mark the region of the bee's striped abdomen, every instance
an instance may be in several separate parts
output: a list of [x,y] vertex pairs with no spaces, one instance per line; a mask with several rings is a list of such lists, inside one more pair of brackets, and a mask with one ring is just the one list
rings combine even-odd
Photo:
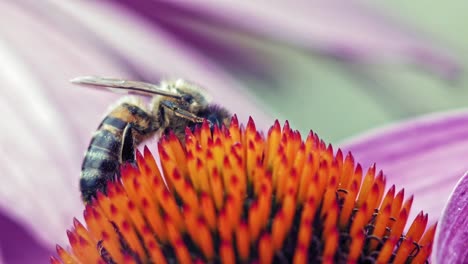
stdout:
[[[82,164],[82,170],[80,182],[80,187],[84,201],[89,201],[95,195],[98,190],[105,192],[107,183],[107,181],[114,179],[116,173],[119,165],[119,155],[121,147],[122,135],[123,130],[128,123],[121,121],[122,125],[111,130],[106,129],[108,123],[112,123],[115,119],[108,116],[103,121],[91,141]],[[110,124],[110,126],[115,127]]]
[[[88,203],[95,196],[98,191],[106,192],[107,182],[116,178],[120,164],[129,159],[133,160],[134,156],[133,149],[134,140],[138,144],[138,139],[134,138],[133,130],[135,130],[135,135],[144,135],[155,130],[151,116],[139,107],[127,103],[123,103],[115,108],[101,123],[91,141],[82,164],[82,169],[80,183],[80,188],[83,200]],[[130,142],[130,148],[125,148],[124,139],[124,133],[131,133],[127,135]],[[126,128],[131,126],[132,130],[126,131]]]

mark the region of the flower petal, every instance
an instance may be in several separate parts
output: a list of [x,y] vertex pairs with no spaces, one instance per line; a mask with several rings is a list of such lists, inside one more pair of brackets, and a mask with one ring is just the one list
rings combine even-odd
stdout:
[[196,0],[194,1],[168,1],[164,3],[148,2],[135,4],[132,0],[124,2],[129,7],[143,13],[149,10],[158,10],[157,6],[161,5],[164,11],[150,17],[159,23],[163,21],[175,25],[188,27],[192,30],[196,29],[196,24],[200,23],[207,27],[225,28],[231,30],[249,33],[269,39],[290,44],[342,60],[357,62],[381,62],[386,61],[393,62],[397,60],[416,65],[438,75],[443,78],[451,79],[459,76],[461,67],[454,57],[448,55],[447,51],[436,47],[431,39],[418,32],[406,30],[388,16],[357,1],[315,1],[311,3],[297,0],[294,4],[277,1],[216,1]]
[[[12,264],[29,263],[42,263],[46,261],[51,254],[50,250],[39,243],[31,234],[30,230],[26,230],[13,219],[11,219],[4,215],[0,214],[0,231],[1,235],[0,244],[0,264],[3,263],[2,260],[6,263]],[[42,259],[44,261],[37,261]]]
[[49,246],[67,239],[62,231],[69,227],[69,221],[82,207],[79,196],[78,183],[82,155],[104,111],[118,96],[110,93],[102,93],[70,86],[67,81],[72,77],[84,74],[130,77],[156,81],[163,75],[183,76],[198,81],[213,93],[215,101],[226,101],[226,107],[240,110],[239,114],[246,120],[248,115],[253,115],[266,126],[270,121],[265,112],[257,111],[257,104],[245,94],[243,88],[210,61],[196,54],[184,45],[175,41],[157,29],[148,27],[138,19],[110,6],[93,2],[47,1],[32,2],[27,4],[20,2],[1,2],[2,22],[14,26],[0,27],[0,77],[2,81],[0,103],[0,110],[7,127],[0,132],[1,158],[0,212],[16,220]]
[[[406,192],[415,194],[413,208],[419,208],[427,212],[432,220],[439,217],[446,202],[455,184],[468,169],[467,159],[468,155],[468,110],[435,114],[391,125],[387,127],[373,131],[340,144],[345,151],[351,151],[356,159],[364,166],[369,166],[376,162],[378,168],[382,169],[387,176],[391,184],[404,187]],[[418,212],[413,211],[410,217],[414,217]]]
[[[194,81],[202,85],[212,95],[215,102],[220,102],[229,109],[237,111],[241,120],[247,120],[251,114],[260,120],[260,127],[267,128],[272,119],[258,102],[253,99],[243,87],[211,61],[192,50],[189,45],[178,41],[159,28],[151,26],[143,20],[133,16],[125,9],[119,8],[115,5],[96,2],[79,3],[68,1],[56,1],[58,5],[71,16],[75,16],[84,25],[91,28],[102,37],[113,47],[121,53],[125,55],[127,59],[139,65],[138,71],[144,79],[157,80],[154,76],[169,76],[173,78],[183,77]],[[133,45],[122,44],[123,39],[131,41]],[[121,22],[122,17],[127,17],[125,23]],[[82,11],[78,13],[74,11],[78,9]]]
[[435,241],[435,248],[432,256],[434,263],[466,263],[468,259],[468,234],[468,172],[464,175],[457,184],[454,191],[451,195],[448,203],[444,209],[442,217],[438,225]]

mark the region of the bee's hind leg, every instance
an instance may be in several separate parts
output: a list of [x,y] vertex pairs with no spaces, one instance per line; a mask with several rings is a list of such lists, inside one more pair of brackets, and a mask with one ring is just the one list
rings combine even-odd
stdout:
[[133,135],[133,131],[132,124],[128,123],[124,129],[122,137],[122,143],[120,151],[119,159],[119,163],[122,164],[126,162],[134,163],[135,159],[135,144]]

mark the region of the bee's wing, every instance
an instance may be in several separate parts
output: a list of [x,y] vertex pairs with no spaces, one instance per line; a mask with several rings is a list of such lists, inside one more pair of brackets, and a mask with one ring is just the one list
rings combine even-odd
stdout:
[[176,98],[181,98],[181,96],[177,94],[166,91],[162,89],[157,85],[149,83],[121,79],[115,78],[110,78],[94,76],[81,76],[71,79],[70,82],[72,83],[81,85],[92,86],[96,88],[106,88],[110,90],[116,89],[148,96],[159,95]]

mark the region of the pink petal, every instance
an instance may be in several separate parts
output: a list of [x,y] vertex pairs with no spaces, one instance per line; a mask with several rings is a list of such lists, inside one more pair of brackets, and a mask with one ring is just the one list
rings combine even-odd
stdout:
[[447,205],[444,209],[442,217],[439,222],[435,240],[435,247],[432,256],[434,263],[468,263],[468,178],[468,174],[465,174],[457,184],[454,191],[451,195]]
[[441,216],[442,210],[455,184],[468,169],[468,165],[466,161],[468,157],[468,111],[458,111],[441,114],[435,114],[394,124],[382,129],[378,129],[362,136],[357,137],[341,144],[342,148],[347,151],[351,151],[356,159],[364,166],[369,166],[376,162],[378,168],[382,169],[387,176],[391,184],[396,184],[399,189],[404,187],[407,194],[415,194],[411,219],[422,209],[429,214],[430,219],[434,220]]
[[1,2],[2,17],[0,23],[12,26],[0,27],[0,76],[2,80],[0,106],[5,125],[0,134],[1,158],[0,211],[24,226],[49,247],[66,240],[65,229],[69,227],[71,219],[82,211],[78,188],[78,181],[82,156],[93,132],[99,123],[108,105],[120,96],[113,94],[96,92],[95,90],[78,88],[69,84],[67,80],[78,75],[91,74],[145,79],[156,82],[162,76],[184,77],[195,80],[204,86],[212,93],[214,101],[224,102],[229,109],[237,109],[241,120],[247,120],[247,116],[252,115],[258,120],[260,127],[271,123],[270,119],[246,93],[242,87],[210,61],[196,54],[186,45],[176,41],[157,28],[149,27],[142,21],[113,6],[92,2],[54,1],[31,1],[26,4],[19,2]]
[[[209,28],[220,28],[250,33],[255,36],[282,42],[347,61],[379,63],[385,61],[390,62],[401,61],[412,64],[436,74],[443,78],[453,79],[460,74],[460,64],[447,51],[437,47],[432,39],[418,32],[407,29],[394,19],[385,14],[358,1],[297,1],[292,2],[270,1],[208,1],[204,0],[184,1],[179,0],[163,3],[149,2],[135,4],[129,1],[124,1],[128,6],[146,14],[154,19],[193,30],[197,30],[197,23]],[[164,12],[159,12],[158,17],[148,14],[149,6],[161,5]]]

